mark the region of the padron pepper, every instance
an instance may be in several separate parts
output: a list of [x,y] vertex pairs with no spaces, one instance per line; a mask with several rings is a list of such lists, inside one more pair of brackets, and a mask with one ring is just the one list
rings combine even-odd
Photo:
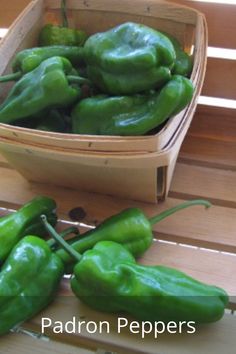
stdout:
[[68,24],[68,20],[66,10],[66,0],[61,0],[61,10],[62,24],[61,26],[57,25],[49,24],[44,25],[39,34],[39,45],[42,46],[54,45],[81,46],[83,45],[87,37],[86,33],[80,29],[69,28]]
[[66,58],[60,57],[52,57],[45,60],[34,70],[26,74],[13,86],[4,102],[0,106],[0,123],[11,123],[19,119],[29,117],[45,109],[54,107],[64,107],[68,106],[77,100],[80,95],[80,84],[88,80],[74,75],[70,75],[72,68],[71,63]]
[[[12,250],[1,270],[0,275],[0,335],[4,334],[17,325],[31,318],[48,305],[53,300],[63,275],[66,271],[66,266],[76,263],[78,255],[74,242],[70,247],[55,231],[48,221],[44,214],[41,217],[46,230],[55,239],[47,241],[43,240],[38,237],[29,235],[20,240]],[[148,221],[141,215],[145,225],[139,224],[141,235],[135,235],[138,237],[144,237],[143,241],[139,238],[136,245],[134,235],[129,237],[130,243],[126,246],[134,252],[142,252],[150,245],[150,241],[145,241],[145,238],[149,239],[153,236],[146,233],[151,232],[149,227],[147,231]],[[124,242],[121,237],[126,225],[127,229],[131,232],[130,221],[138,222],[137,218],[131,218],[131,220],[127,219],[123,224],[118,222],[117,226],[120,225],[120,229],[111,227],[109,231],[119,232],[117,238],[120,242]],[[88,243],[87,249],[93,247],[101,239],[107,239],[105,232]],[[55,250],[55,242],[59,242],[65,249]],[[125,248],[122,248],[124,254],[129,254]],[[200,203],[209,206],[208,202]],[[155,220],[157,217],[152,217],[151,222]],[[172,208],[168,213],[175,212]],[[130,254],[129,258],[134,259]],[[111,218],[109,223],[113,222]],[[64,234],[68,233],[67,229]],[[139,211],[138,215],[140,219]]]
[[49,304],[53,300],[64,272],[64,266],[60,258],[52,252],[46,241],[35,236],[28,235],[21,240],[13,249],[3,266],[0,273],[0,335],[7,333],[10,329],[35,315]]
[[62,45],[69,46],[81,46],[85,43],[87,36],[85,32],[81,30],[70,28],[55,25],[51,24],[46,24],[41,30],[39,36],[39,45],[42,46]]
[[[65,271],[65,264],[57,254],[53,252],[56,241],[53,239],[46,241],[34,235],[27,235],[20,240],[13,248],[7,259],[1,268],[0,277],[0,335],[3,335],[17,325],[31,318],[47,306],[54,298],[61,280]],[[60,237],[62,239],[70,233],[77,233],[77,229],[71,227],[61,232]],[[46,230],[40,218],[41,224],[45,232]],[[51,225],[47,220],[47,225]]]
[[33,233],[39,236],[45,235],[45,229],[42,224],[40,216],[44,213],[47,217],[49,222],[53,225],[55,225],[57,220],[56,211],[56,204],[54,200],[48,197],[44,196],[36,197],[24,205],[18,210],[8,215],[4,216],[0,218],[0,265],[4,262],[14,246],[20,241],[20,239],[29,234]]
[[93,249],[85,252],[82,257],[79,253],[77,257],[78,262],[74,269],[74,275],[71,281],[71,286],[72,290],[77,297],[92,308],[99,311],[115,313],[125,313],[133,316],[139,320],[152,322],[159,321],[167,322],[172,321],[176,322],[181,321],[192,321],[197,324],[202,323],[208,323],[220,320],[224,314],[224,310],[228,303],[228,294],[221,288],[200,282],[178,270],[161,265],[151,266],[137,264],[131,253],[120,244],[110,241],[101,241],[95,245]]
[[170,40],[162,33],[142,24],[130,22],[126,22],[105,32],[97,33],[89,37],[84,45],[84,51],[85,61],[87,65],[88,76],[95,85],[105,93],[120,95],[132,94],[159,87],[169,80],[171,76],[171,70],[174,64],[176,57],[175,50]]
[[71,286],[72,290],[77,297],[92,308],[99,311],[115,313],[126,313],[133,316],[139,320],[152,322],[159,321],[167,322],[174,321],[192,321],[197,324],[214,322],[220,320],[229,301],[228,295],[224,289],[203,283],[176,269],[160,265],[149,266],[138,264],[132,254],[122,245],[116,242],[110,241],[99,241],[92,249],[88,250],[82,255],[76,251],[56,233],[50,224],[46,224],[47,230],[51,235],[77,262],[74,268],[74,274],[71,280]]
[[57,56],[63,57],[69,60],[73,66],[78,66],[84,63],[83,56],[83,48],[75,46],[71,46],[55,45],[54,46],[38,47],[33,48],[25,49],[17,53],[12,62],[12,67],[13,73],[0,77],[0,82],[15,81],[19,80],[23,75],[33,70],[39,66],[43,61],[49,58]]
[[192,56],[185,52],[182,47],[180,42],[173,36],[165,32],[161,32],[169,38],[173,45],[175,50],[176,56],[176,57],[173,68],[172,69],[172,74],[187,76],[187,78],[191,74],[193,66],[193,60]]
[[192,83],[189,79],[180,75],[173,75],[171,79],[157,92],[143,95],[125,96],[116,96],[112,97],[104,96],[96,96],[82,100],[76,105],[72,111],[72,129],[73,133],[82,134],[111,135],[130,136],[143,135],[162,124],[170,117],[181,111],[192,99],[194,90]]
[[[152,226],[169,216],[180,210],[196,205],[202,205],[207,208],[211,206],[211,205],[207,200],[191,200],[178,205],[148,219],[144,214],[140,208],[129,208],[122,211],[121,212],[110,217],[103,222],[97,227],[81,235],[80,238],[75,240],[71,239],[69,242],[75,251],[82,253],[91,248],[98,242],[101,241],[108,240],[120,243],[135,257],[139,257],[151,246],[153,239]],[[67,264],[74,261],[65,250],[59,248],[58,254],[65,263]]]

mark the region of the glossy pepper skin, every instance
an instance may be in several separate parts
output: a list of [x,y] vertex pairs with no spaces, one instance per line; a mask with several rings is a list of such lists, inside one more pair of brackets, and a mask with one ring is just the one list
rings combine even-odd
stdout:
[[153,89],[162,85],[170,79],[171,75],[171,68],[173,67],[176,56],[174,48],[170,40],[163,34],[151,28],[144,25],[131,22],[127,22],[102,33],[97,33],[89,37],[85,43],[84,50],[85,61],[87,65],[88,76],[95,85],[105,93],[120,95],[132,94],[141,92],[145,90]]
[[69,75],[72,69],[70,62],[66,58],[60,57],[52,57],[44,61],[34,70],[26,74],[13,86],[4,102],[0,106],[0,123],[11,123],[19,119],[28,117],[43,110],[44,109],[54,107],[64,107],[70,105],[79,98],[80,92],[79,86],[73,86],[70,82],[74,80],[79,80],[79,78]]
[[21,207],[18,211],[0,218],[0,265],[4,262],[14,246],[20,241],[20,239],[29,234],[34,233],[39,236],[41,235],[45,235],[45,229],[43,226],[40,218],[41,214],[45,214],[52,225],[55,225],[57,220],[56,211],[56,204],[54,200],[45,196],[35,197],[35,198]]
[[80,65],[84,63],[83,56],[83,48],[74,46],[53,45],[55,46],[39,47],[25,49],[17,53],[12,63],[13,74],[6,75],[0,77],[0,82],[14,81],[18,80],[25,74],[33,70],[39,66],[43,61],[49,58],[57,56],[63,57],[69,60],[72,65],[76,66]]
[[[210,202],[203,200],[193,200],[184,202],[148,219],[140,208],[132,208],[126,209],[117,214],[113,215],[100,224],[98,227],[80,235],[79,239],[68,241],[74,250],[80,253],[84,253],[86,250],[90,249],[98,242],[108,240],[120,243],[135,257],[139,257],[149,248],[153,241],[152,226],[167,217],[182,209],[184,209],[196,205],[202,205],[207,208],[211,206]],[[56,252],[66,264],[74,261],[64,249],[60,249]]]
[[100,311],[116,313],[126,313],[133,316],[139,320],[152,322],[159,321],[167,322],[172,321],[193,321],[196,323],[207,323],[217,321],[223,316],[225,308],[228,302],[228,295],[223,289],[202,283],[183,273],[175,269],[162,266],[147,266],[137,264],[132,256],[122,245],[109,241],[103,241],[96,244],[94,248],[85,252],[82,258],[76,265],[74,269],[74,276],[71,281],[71,288],[77,297],[92,308]]
[[[19,241],[12,250],[6,261],[1,269],[0,276],[0,335],[7,333],[11,329],[15,326],[31,318],[47,306],[54,298],[63,275],[65,271],[65,264],[58,255],[54,251],[56,241],[53,239],[46,241],[36,236],[28,235]],[[72,227],[63,231],[58,237],[61,239],[70,233],[77,233],[77,229]],[[45,231],[53,229],[52,225],[47,221],[47,228],[41,223]],[[46,215],[42,216],[47,220]]]
[[145,95],[127,96],[116,96],[112,97],[102,96],[97,96],[81,100],[74,108],[72,112],[72,129],[73,133],[97,135],[109,135],[132,136],[144,135],[164,122],[170,117],[181,111],[191,100],[193,96],[194,89],[190,80],[180,75],[175,75],[157,92]]
[[193,60],[192,56],[191,56],[183,50],[180,42],[173,36],[165,32],[161,32],[169,38],[173,45],[175,50],[176,56],[176,57],[173,68],[172,69],[172,74],[187,76],[187,78],[191,74],[193,66]]
[[32,317],[49,304],[53,300],[54,296],[64,272],[64,265],[58,256],[52,252],[47,242],[35,236],[26,236],[15,246],[3,266],[0,273],[0,335],[7,333],[14,326]]
[[[0,334],[7,333],[11,328],[19,323],[27,320],[36,314],[49,304],[55,294],[62,276],[66,270],[66,265],[70,263],[72,258],[72,264],[84,258],[75,251],[73,246],[68,245],[55,231],[51,225],[47,221],[45,216],[41,216],[46,229],[51,236],[65,248],[64,252],[68,257],[62,257],[61,249],[55,250],[55,244],[51,242],[53,240],[45,241],[35,236],[26,236],[14,247],[7,259],[0,274]],[[150,219],[149,223],[155,223],[161,216],[155,216]],[[129,259],[133,261],[133,256],[122,247],[122,253],[129,254]],[[197,202],[209,206],[208,202]],[[174,213],[174,209],[168,211],[168,214]],[[49,244],[53,247],[54,252],[50,249]],[[100,240],[95,239],[94,244]],[[68,235],[68,230],[63,233]],[[134,244],[131,249],[135,250]],[[187,207],[186,203],[182,207]],[[140,249],[140,244],[136,249]],[[91,239],[89,245],[91,248]]]

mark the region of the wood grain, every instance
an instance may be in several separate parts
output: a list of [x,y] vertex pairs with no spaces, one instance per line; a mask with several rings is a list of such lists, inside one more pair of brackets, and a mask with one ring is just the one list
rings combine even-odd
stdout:
[[94,351],[76,347],[71,345],[54,341],[47,338],[43,339],[33,338],[28,335],[24,334],[17,334],[16,333],[12,334],[6,335],[1,338],[0,354],[15,354],[17,349],[17,354],[32,354],[32,350],[36,354],[49,353],[66,354],[81,354],[95,354]]
[[[235,60],[220,58],[208,58],[207,63],[207,69],[204,81],[202,92],[203,95],[208,96],[224,98],[231,99],[236,99],[236,82],[234,79],[236,76],[236,64]],[[235,43],[235,49],[236,47],[236,41]]]
[[207,22],[208,26],[209,36],[209,44],[210,46],[235,49],[236,47],[235,33],[236,29],[236,24],[235,20],[236,14],[236,7],[233,3],[233,5],[221,3],[208,2],[204,2],[196,0],[170,0],[173,2],[189,6],[203,13],[206,17]]
[[232,142],[236,145],[236,128],[235,109],[221,107],[198,105],[197,109],[188,132],[188,136],[198,137],[201,138],[201,137],[209,139]]
[[231,315],[227,315],[219,322],[212,324],[198,327],[195,334],[191,335],[184,333],[180,335],[169,334],[165,333],[154,338],[153,332],[143,338],[138,334],[131,334],[129,328],[124,328],[118,336],[117,333],[117,316],[106,314],[106,318],[102,313],[96,312],[90,309],[73,297],[68,296],[59,298],[57,302],[55,302],[45,311],[40,315],[33,319],[27,326],[36,330],[41,329],[41,316],[49,317],[54,321],[61,321],[64,323],[71,320],[74,315],[78,321],[82,318],[85,322],[92,321],[98,322],[106,320],[110,323],[110,331],[108,334],[104,332],[91,335],[83,327],[79,334],[72,334],[64,333],[57,335],[54,333],[52,327],[47,330],[47,334],[58,340],[65,342],[69,342],[74,345],[83,344],[88,344],[95,347],[100,347],[120,353],[129,354],[187,354],[191,353],[196,354],[202,353],[213,354],[223,353],[228,354],[232,354],[234,349],[235,343],[234,338],[236,327],[236,322],[235,317]]
[[[96,225],[108,217],[120,211],[125,208],[134,206],[142,208],[146,215],[151,216],[180,203],[184,200],[169,198],[158,206],[150,204],[106,196],[83,192],[35,183],[29,183],[24,179],[15,171],[11,169],[1,169],[1,199],[13,203],[16,201],[20,204],[24,203],[31,199],[38,194],[47,195],[53,197],[57,201],[59,214],[64,220],[69,220],[68,211],[76,207],[81,207],[85,212],[85,218],[81,221],[88,225]],[[236,225],[236,210],[231,207],[224,207],[215,205],[206,211],[200,206],[190,208],[182,211],[174,215],[153,227],[155,237],[167,240],[183,242],[189,244],[197,245],[201,244],[205,247],[227,251],[236,251],[235,231]],[[181,192],[188,199],[199,197],[209,199],[218,197],[219,201],[224,195],[224,190],[229,199],[235,204],[235,200],[232,191],[233,175],[227,173],[223,179],[225,172],[219,169],[220,174],[217,179],[214,175],[214,170],[209,169],[209,188],[207,188],[205,182],[207,169],[183,165],[179,165],[176,170],[173,181],[171,190],[181,197]],[[213,183],[210,182],[213,175]],[[196,181],[193,186],[192,180]]]
[[179,156],[179,161],[187,161],[195,164],[199,164],[203,166],[218,168],[222,168],[226,170],[236,170],[236,146],[235,141],[230,141],[214,140],[203,137],[188,136],[188,134],[184,139]]

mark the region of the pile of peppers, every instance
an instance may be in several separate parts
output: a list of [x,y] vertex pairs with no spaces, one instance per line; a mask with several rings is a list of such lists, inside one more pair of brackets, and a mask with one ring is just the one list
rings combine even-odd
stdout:
[[167,120],[181,111],[187,106],[193,97],[194,87],[189,77],[192,70],[192,57],[185,52],[178,40],[169,34],[142,24],[131,22],[123,23],[106,31],[88,36],[83,30],[68,27],[65,0],[61,0],[62,25],[46,24],[41,30],[38,37],[38,47],[30,48],[18,52],[12,62],[12,73],[0,77],[0,83],[11,81],[15,81],[6,98],[0,105],[0,122],[35,129],[76,134],[136,136],[147,134],[160,129]]
[[99,226],[81,235],[73,228],[66,229],[59,235],[55,230],[57,218],[55,201],[48,197],[42,196],[35,198],[23,206],[16,212],[0,218],[0,248],[1,252],[0,289],[0,336],[34,316],[50,304],[56,296],[62,277],[67,273],[72,273],[71,282],[71,289],[78,298],[90,307],[100,311],[115,313],[125,312],[138,320],[157,321],[194,321],[198,323],[207,323],[219,320],[223,315],[228,302],[228,295],[224,290],[216,286],[204,284],[177,270],[160,265],[150,266],[140,265],[137,260],[151,245],[153,241],[152,226],[166,217],[182,209],[196,205],[210,206],[209,202],[202,200],[194,200],[185,202],[148,219],[141,210],[137,208],[126,209],[102,222]]

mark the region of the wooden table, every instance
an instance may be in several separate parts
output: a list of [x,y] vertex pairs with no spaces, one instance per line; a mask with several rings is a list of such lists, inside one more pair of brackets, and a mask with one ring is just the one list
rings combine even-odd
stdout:
[[[235,352],[236,317],[234,311],[236,307],[236,238],[235,234],[236,226],[236,130],[235,109],[199,105],[190,129],[181,148],[169,195],[166,201],[157,205],[126,200],[33,183],[28,183],[0,156],[0,211],[2,216],[11,209],[16,209],[36,195],[47,195],[57,200],[59,216],[63,225],[70,220],[69,211],[77,207],[82,208],[85,213],[81,221],[80,229],[82,233],[87,227],[96,225],[107,217],[125,208],[135,206],[141,207],[148,217],[185,200],[196,198],[205,198],[211,201],[213,205],[207,212],[200,206],[185,210],[160,223],[154,227],[155,243],[140,261],[146,264],[158,263],[178,268],[199,279],[225,288],[230,293],[230,306],[222,320],[214,324],[199,327],[195,334],[162,334],[155,339],[151,334],[143,339],[138,335],[132,334],[127,330],[118,335],[116,328],[116,316],[108,316],[91,310],[82,304],[72,295],[68,285],[68,279],[63,280],[58,297],[45,311],[24,325],[20,333],[12,333],[1,338],[0,354],[15,354],[17,349],[18,354],[45,353],[72,354],[76,353],[85,354],[111,352],[131,354],[190,354],[231,354]],[[235,25],[236,5],[215,4],[186,0],[175,1],[195,7],[206,14],[209,30],[209,45],[230,48],[235,48]],[[209,57],[203,95],[235,99],[235,61]],[[70,320],[74,316],[94,321],[109,320],[112,331],[108,334],[89,334],[85,331],[77,335],[66,333],[55,335],[50,328],[43,337],[41,333],[41,316],[64,321]],[[8,10],[4,17],[2,27],[6,27],[15,15],[28,1],[24,0],[10,3],[4,0],[2,5]]]
[[[55,335],[50,328],[45,334],[49,341],[14,333],[1,339],[0,353],[15,353],[16,346],[19,354],[31,353],[33,346],[35,353],[47,353],[52,347],[54,352],[65,354],[77,352],[78,346],[86,348],[79,353],[89,353],[102,349],[122,353],[184,354],[190,353],[219,353],[230,354],[234,352],[236,324],[236,317],[233,311],[236,300],[236,240],[235,236],[236,222],[236,157],[235,120],[232,114],[225,118],[224,125],[220,115],[208,115],[206,123],[205,106],[199,106],[192,125],[182,147],[175,171],[170,193],[166,201],[158,205],[138,202],[82,192],[51,186],[26,182],[2,157],[0,163],[0,204],[2,208],[15,209],[37,195],[47,195],[57,200],[59,216],[63,223],[70,221],[69,210],[79,207],[83,209],[84,215],[80,221],[85,225],[80,226],[81,233],[90,226],[94,226],[109,216],[127,207],[138,206],[149,216],[189,199],[202,197],[211,201],[213,205],[207,212],[201,205],[182,211],[161,222],[154,227],[155,242],[140,261],[146,264],[159,263],[178,268],[203,281],[221,286],[227,290],[231,297],[230,307],[222,320],[214,324],[199,327],[195,334],[170,335],[159,335],[156,340],[151,334],[143,339],[127,330],[117,335],[116,324],[117,316],[108,316],[91,310],[84,306],[72,295],[68,285],[68,278],[63,281],[57,298],[51,306],[22,327],[41,334],[41,317],[49,317],[56,321],[70,321],[73,316],[85,318],[86,321],[101,321],[105,319],[111,323],[111,330],[110,334],[102,333],[89,334],[85,329],[79,334],[70,334],[66,333]],[[5,214],[7,210],[1,208],[1,213]]]

